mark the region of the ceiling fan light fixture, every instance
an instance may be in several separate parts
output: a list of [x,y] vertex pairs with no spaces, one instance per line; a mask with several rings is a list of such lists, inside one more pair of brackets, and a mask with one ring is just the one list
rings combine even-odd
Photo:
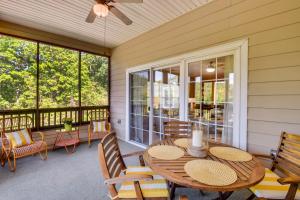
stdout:
[[106,17],[108,14],[109,10],[107,5],[103,4],[95,4],[93,8],[94,13],[99,17]]

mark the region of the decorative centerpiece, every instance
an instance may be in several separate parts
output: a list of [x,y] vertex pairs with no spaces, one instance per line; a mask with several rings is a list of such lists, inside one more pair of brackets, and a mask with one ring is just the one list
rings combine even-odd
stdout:
[[71,131],[72,129],[72,118],[65,118],[63,121],[64,125],[64,129],[67,131]]
[[208,141],[207,134],[205,134],[203,126],[199,124],[195,123],[194,124],[192,130],[192,134],[190,134],[189,139],[187,150],[188,153],[192,156],[196,157],[203,158],[207,156],[208,148]]

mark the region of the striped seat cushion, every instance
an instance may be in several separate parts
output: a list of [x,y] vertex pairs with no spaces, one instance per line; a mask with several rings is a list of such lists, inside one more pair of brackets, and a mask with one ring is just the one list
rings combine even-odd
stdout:
[[[284,199],[288,191],[289,187],[289,185],[282,185],[278,182],[277,181],[280,177],[272,171],[271,170],[266,168],[265,171],[265,176],[263,180],[258,184],[253,187],[250,188],[251,191],[258,197],[266,198],[271,199]],[[296,195],[296,199],[300,200],[300,189],[298,189],[298,191]]]
[[98,121],[94,122],[93,123],[93,132],[102,132],[106,131],[106,127],[105,126],[106,122],[104,121],[96,122]]
[[[142,193],[145,198],[164,197],[168,197],[169,195],[167,184],[166,180],[162,177],[158,175],[155,175],[152,170],[148,167],[135,166],[133,167],[128,167],[125,173],[131,175],[134,174],[152,175],[154,180],[148,181],[139,181],[140,185],[142,192]],[[120,198],[136,198],[136,193],[134,187],[133,182],[124,182],[121,186],[117,196]]]
[[26,145],[32,144],[33,142],[27,130],[28,129],[22,129],[22,130],[9,133],[5,133],[5,134],[7,138],[11,143],[13,148],[20,147]]

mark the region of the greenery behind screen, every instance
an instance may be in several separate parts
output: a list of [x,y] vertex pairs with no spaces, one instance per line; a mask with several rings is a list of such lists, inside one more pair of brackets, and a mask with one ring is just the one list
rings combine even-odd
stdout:
[[[37,65],[36,61],[37,49],[37,43],[7,36],[0,35],[0,110],[13,109],[24,109],[36,107],[36,91]],[[79,73],[78,68],[79,56],[79,52],[77,51],[45,44],[40,44],[39,83],[39,91],[40,95],[39,108],[71,107],[78,106],[79,100],[79,89],[78,85]],[[108,58],[83,52],[81,54],[81,101],[82,106],[101,105],[108,105]]]

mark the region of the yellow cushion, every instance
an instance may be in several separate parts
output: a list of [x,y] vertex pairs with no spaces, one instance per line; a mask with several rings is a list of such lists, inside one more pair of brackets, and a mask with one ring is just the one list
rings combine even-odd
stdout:
[[[250,188],[251,191],[258,197],[266,198],[271,199],[284,199],[288,191],[290,185],[282,185],[278,182],[277,181],[280,177],[272,171],[271,170],[266,168],[265,171],[265,176],[263,180],[258,184],[253,187]],[[300,189],[298,189],[295,200],[296,199],[300,199]]]
[[33,142],[26,128],[22,130],[9,133],[5,133],[6,136],[11,143],[13,148],[20,147],[26,145],[32,144]]
[[[151,175],[153,176],[153,180],[149,181],[140,181],[140,186],[142,191],[143,197],[147,198],[162,197],[169,197],[169,194],[166,180],[162,177],[158,175],[155,175],[152,170],[148,167],[136,166],[132,167],[128,167],[126,171],[126,174],[136,174]],[[123,182],[118,193],[118,197],[121,198],[136,198],[136,193],[134,187],[133,182]]]
[[102,121],[100,122],[93,122],[93,132],[102,132],[106,131],[105,122],[106,121]]

